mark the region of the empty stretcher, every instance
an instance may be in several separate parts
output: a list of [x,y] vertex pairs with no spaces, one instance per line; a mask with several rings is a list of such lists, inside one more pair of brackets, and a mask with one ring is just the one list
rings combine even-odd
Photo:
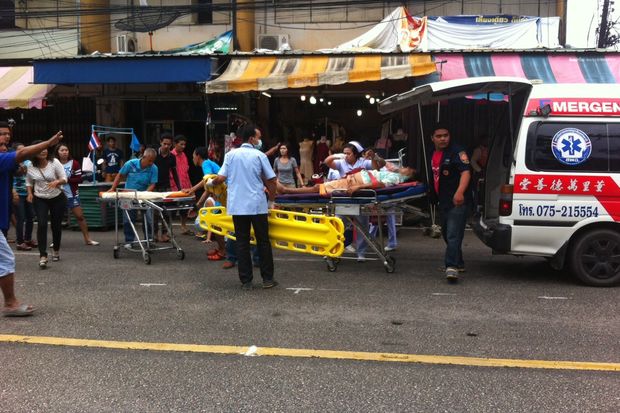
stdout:
[[[329,195],[322,195],[318,193],[290,194],[276,197],[276,204],[278,208],[286,210],[302,211],[329,216],[339,216],[352,225],[356,230],[358,235],[363,237],[382,262],[387,272],[392,273],[395,269],[395,259],[389,253],[384,250],[384,241],[381,218],[387,215],[407,211],[414,211],[418,212],[417,208],[412,207],[406,202],[426,196],[427,189],[425,185],[418,182],[410,182],[379,189],[366,189],[350,194],[336,191]],[[366,227],[359,220],[360,216],[377,217],[378,239],[372,236]],[[326,256],[327,267],[329,271],[336,271],[340,257]]]
[[[126,243],[119,240],[119,227],[118,210],[127,217],[136,241],[125,249],[130,252],[141,253],[145,264],[151,264],[151,253],[164,250],[175,250],[177,258],[182,261],[185,257],[185,252],[176,241],[172,228],[165,219],[164,214],[175,211],[190,211],[194,206],[195,198],[183,192],[159,192],[127,190],[113,192],[100,192],[100,198],[105,201],[113,202],[115,207],[115,229],[116,241],[113,251],[114,258],[119,258],[121,248]],[[151,238],[154,229],[149,227],[146,214],[158,214],[170,237],[169,245],[156,245]],[[130,210],[143,210],[143,222],[145,235],[141,236],[129,215]]]

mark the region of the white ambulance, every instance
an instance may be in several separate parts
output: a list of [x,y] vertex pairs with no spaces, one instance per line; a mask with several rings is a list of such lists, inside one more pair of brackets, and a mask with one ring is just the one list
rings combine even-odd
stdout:
[[[492,136],[485,178],[481,180],[479,201],[474,229],[483,242],[498,253],[547,257],[555,269],[568,268],[580,281],[593,286],[612,286],[620,283],[620,84],[542,84],[518,78],[486,77],[433,83],[418,87],[408,92],[386,99],[379,104],[379,112],[386,114],[417,103],[421,117],[423,105],[444,100],[491,93],[504,95],[508,136]],[[426,128],[425,138],[431,133]],[[458,130],[453,130],[453,135],[458,136]]]

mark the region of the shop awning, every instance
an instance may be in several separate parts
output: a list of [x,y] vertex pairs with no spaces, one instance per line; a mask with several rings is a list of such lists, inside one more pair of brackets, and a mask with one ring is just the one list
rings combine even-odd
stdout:
[[33,67],[29,66],[19,66],[17,67],[0,67],[0,108],[7,109],[22,108],[26,109],[31,108],[42,108],[44,98],[55,85],[38,85],[32,84],[33,80]]
[[153,83],[192,83],[203,82],[211,77],[212,58],[208,56],[186,56],[119,55],[115,56],[93,56],[65,59],[38,60],[34,62],[35,76],[35,83],[72,84],[130,84]]
[[437,70],[429,54],[348,54],[347,55],[261,56],[234,57],[225,72],[215,80],[206,83],[206,93],[221,93],[274,90],[280,89],[312,87],[389,79],[398,79],[406,77],[427,75]]
[[511,76],[525,78],[530,80],[539,79],[546,83],[620,83],[620,56],[616,53],[598,53],[594,52],[572,53],[525,53],[456,53],[434,54],[441,80],[450,80],[486,76]]

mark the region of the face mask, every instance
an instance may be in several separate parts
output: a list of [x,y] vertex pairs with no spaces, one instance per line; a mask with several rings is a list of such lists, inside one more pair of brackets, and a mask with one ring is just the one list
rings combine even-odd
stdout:
[[260,138],[257,143],[253,145],[255,149],[260,150],[262,147],[262,141]]

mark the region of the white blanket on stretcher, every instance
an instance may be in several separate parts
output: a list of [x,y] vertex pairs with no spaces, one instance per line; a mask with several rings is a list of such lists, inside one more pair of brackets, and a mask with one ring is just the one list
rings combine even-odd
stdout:
[[179,191],[171,192],[163,192],[141,191],[120,191],[118,192],[101,192],[99,196],[103,199],[123,199],[154,200],[160,200],[164,199],[177,198],[190,197],[192,196]]

